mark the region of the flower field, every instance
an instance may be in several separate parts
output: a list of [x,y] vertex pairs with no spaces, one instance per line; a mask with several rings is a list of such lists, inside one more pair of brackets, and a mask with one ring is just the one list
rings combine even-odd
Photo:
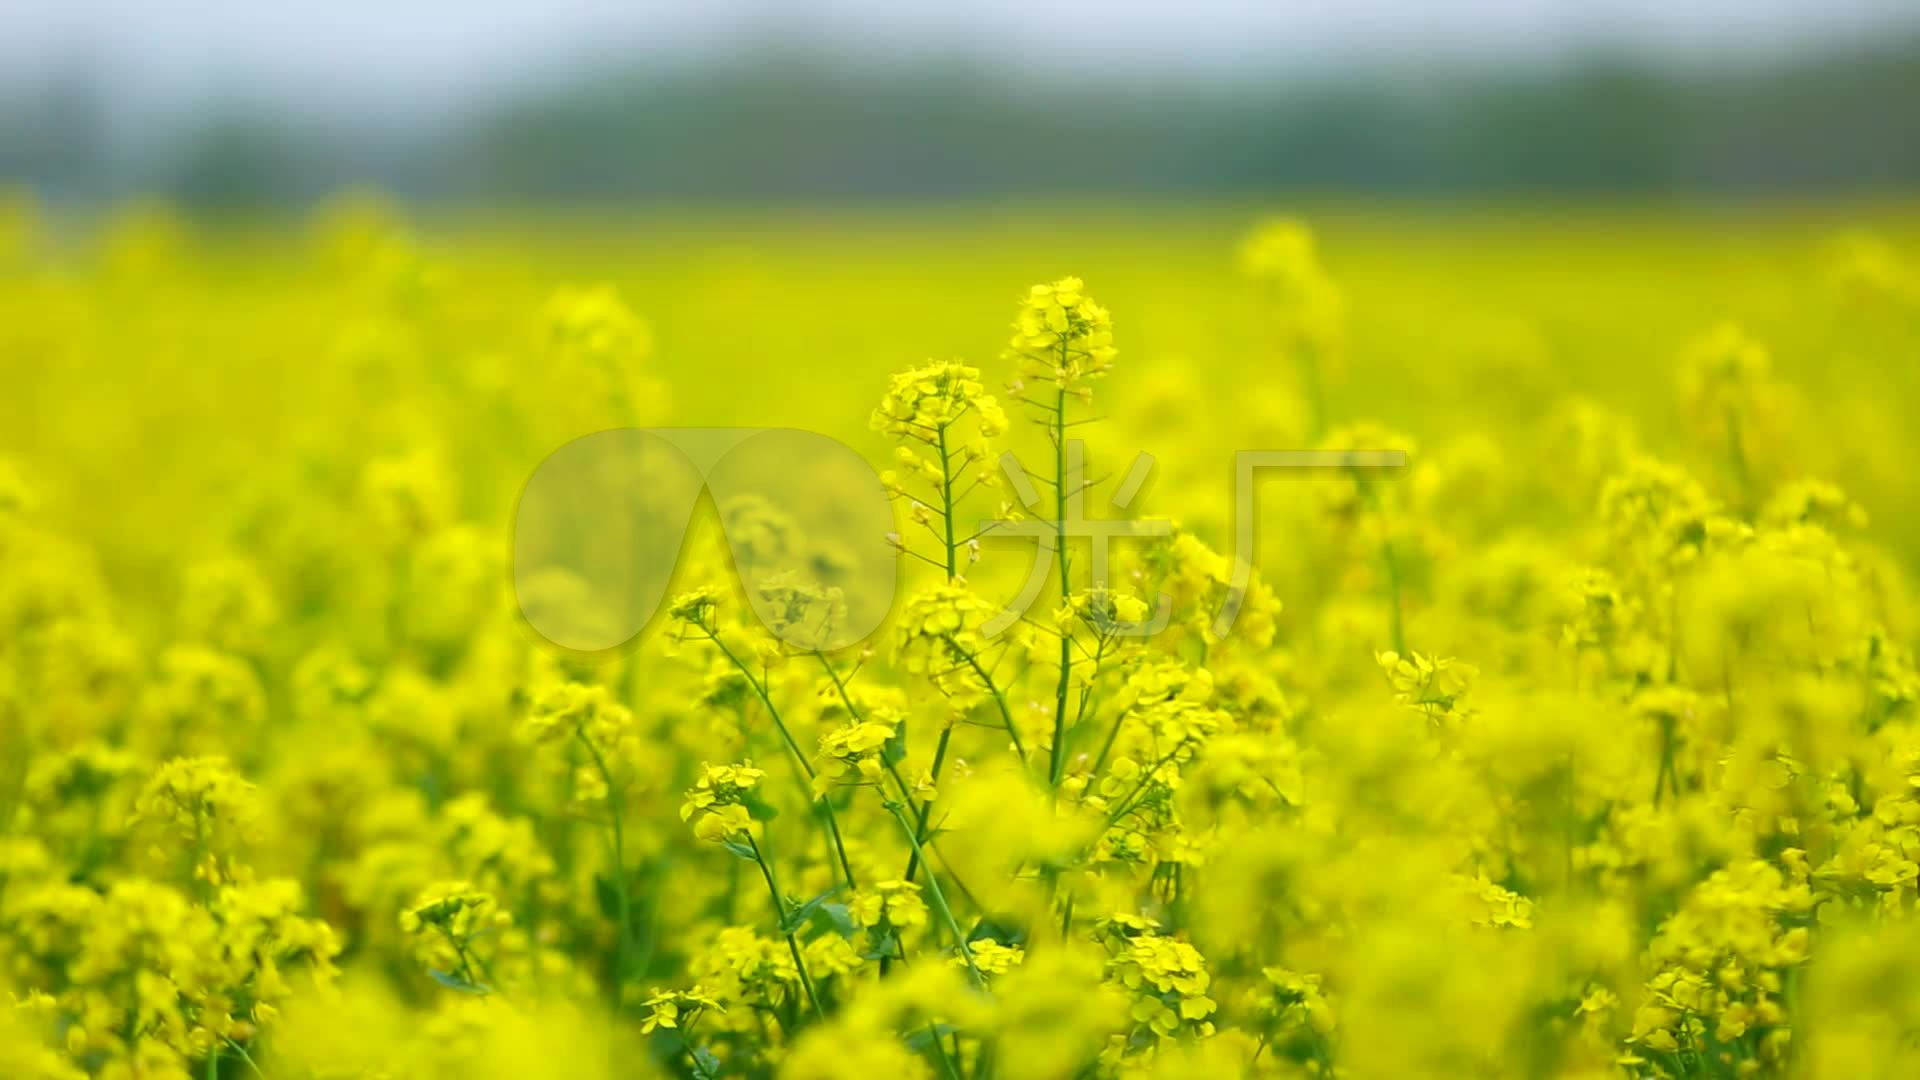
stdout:
[[[194,220],[154,203],[83,222],[0,201],[0,986],[0,1076],[25,1080],[319,1078],[1856,1077],[1920,1075],[1920,683],[1912,463],[1920,449],[1920,219],[1897,207],[1318,210],[1305,214],[1098,207],[426,220],[363,195],[289,224]],[[818,528],[806,514],[841,493],[791,461],[777,490],[724,485],[644,537],[577,520],[614,573],[517,572],[516,517],[544,460],[583,434],[623,428],[801,428],[870,463],[892,530]],[[642,546],[676,554],[659,604],[631,601],[620,561]],[[1239,453],[1324,450],[1307,469],[1237,470]],[[606,649],[556,645],[554,611],[568,626],[612,626]]]

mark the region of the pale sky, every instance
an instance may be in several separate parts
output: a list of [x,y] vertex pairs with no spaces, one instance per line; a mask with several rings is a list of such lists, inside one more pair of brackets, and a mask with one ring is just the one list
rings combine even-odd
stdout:
[[664,62],[698,59],[773,41],[879,59],[950,52],[1035,73],[1266,72],[1332,68],[1351,60],[1549,58],[1592,47],[1641,47],[1688,60],[1776,53],[1815,44],[1866,39],[1895,26],[1920,29],[1920,0],[1195,0],[1150,4],[1118,0],[978,0],[940,4],[901,0],[276,0],[0,0],[0,76],[83,64],[108,77],[115,98],[150,105],[188,101],[241,84],[292,102],[374,101],[400,91],[417,107],[457,101],[513,78],[540,78],[598,53]]

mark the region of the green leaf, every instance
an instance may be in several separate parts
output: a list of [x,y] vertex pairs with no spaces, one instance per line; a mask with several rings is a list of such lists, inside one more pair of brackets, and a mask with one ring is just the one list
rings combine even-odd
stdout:
[[721,1074],[722,1062],[709,1050],[703,1046],[694,1049],[691,1054],[692,1069],[695,1076],[701,1080],[716,1080]]
[[746,861],[758,863],[758,857],[752,846],[736,841],[728,840],[722,842],[722,846],[728,851],[737,857]]
[[894,957],[898,951],[897,937],[890,931],[874,938],[866,951],[861,954],[863,959],[872,960],[882,960]]
[[950,1024],[936,1023],[918,1028],[903,1037],[908,1046],[917,1052],[924,1052],[930,1048],[932,1038],[937,1037],[945,1038],[958,1030]]
[[966,935],[968,941],[991,940],[1003,945],[1022,946],[1026,944],[1026,937],[1019,927],[998,922],[991,918],[981,918]]
[[780,928],[783,933],[794,933],[806,926],[831,898],[841,890],[837,885],[790,909],[786,919],[782,921]]
[[742,804],[747,808],[749,815],[752,820],[763,822],[771,821],[778,817],[779,813],[778,809],[753,793],[749,793],[742,798]]
[[834,932],[844,937],[851,937],[857,930],[851,919],[848,905],[839,903],[831,903],[820,906],[815,922],[824,922]]
[[618,923],[620,919],[620,897],[617,887],[604,875],[596,874],[593,883],[596,900],[601,914],[609,920]]
[[437,983],[446,988],[460,993],[478,996],[489,993],[488,988],[482,985],[469,982],[455,975],[435,969],[430,969],[428,973]]

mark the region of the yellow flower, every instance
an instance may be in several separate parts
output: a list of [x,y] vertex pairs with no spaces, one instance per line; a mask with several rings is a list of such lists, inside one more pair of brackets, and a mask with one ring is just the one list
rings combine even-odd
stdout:
[[[872,429],[932,446],[940,445],[948,429],[970,413],[975,414],[980,435],[991,438],[1005,432],[1007,418],[993,395],[986,393],[979,369],[952,362],[933,362],[894,375],[886,395],[871,416]],[[951,449],[958,452],[962,448],[957,439]]]
[[[969,943],[968,948],[975,969],[987,976],[1004,975],[1023,963],[1026,957],[1026,950],[1017,946],[1009,946],[990,939],[979,939]],[[956,955],[949,961],[953,966],[965,968],[966,958]]]
[[853,922],[863,927],[877,927],[907,929],[924,926],[928,919],[928,912],[918,884],[901,880],[880,881],[856,892],[848,902],[848,913]]
[[817,760],[819,768],[814,781],[816,791],[823,793],[840,784],[879,784],[884,774],[883,750],[898,732],[899,717],[884,707],[867,709],[865,720],[852,720],[822,735]]
[[1243,242],[1239,255],[1240,272],[1263,286],[1284,334],[1309,346],[1324,350],[1339,345],[1344,331],[1345,297],[1322,266],[1314,233],[1303,221],[1277,217],[1260,223]]
[[1006,357],[1016,362],[1020,377],[1051,383],[1062,392],[1085,396],[1091,393],[1085,382],[1106,375],[1113,367],[1114,349],[1110,313],[1085,295],[1082,280],[1069,276],[1052,283],[1033,286],[1020,304]]
[[748,833],[751,825],[751,814],[745,802],[765,774],[746,760],[737,764],[715,766],[704,763],[694,786],[687,791],[680,812],[681,819],[692,823],[695,835],[704,841],[717,842],[733,839]]

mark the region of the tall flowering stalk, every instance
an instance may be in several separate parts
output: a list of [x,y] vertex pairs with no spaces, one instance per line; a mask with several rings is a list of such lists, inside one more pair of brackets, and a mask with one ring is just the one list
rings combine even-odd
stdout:
[[[1006,431],[1007,419],[996,398],[985,392],[978,369],[953,362],[935,362],[894,375],[884,398],[872,414],[870,426],[896,440],[895,467],[882,475],[883,483],[894,497],[906,501],[911,521],[931,533],[940,547],[938,560],[920,554],[899,537],[893,537],[896,549],[943,568],[950,582],[978,557],[978,532],[961,537],[954,517],[963,500],[978,489],[996,483],[989,442]],[[919,484],[931,488],[931,499],[924,502],[914,490]]]
[[778,928],[785,940],[808,1002],[816,1018],[824,1019],[825,1014],[796,935],[798,921],[778,883],[772,861],[754,834],[754,823],[747,802],[765,774],[748,762],[718,766],[704,765],[695,785],[688,791],[680,813],[682,820],[690,823],[697,839],[722,845],[737,856],[755,863],[768,889]]
[[[1332,514],[1356,527],[1364,543],[1376,550],[1382,573],[1392,652],[1399,654],[1408,650],[1404,625],[1408,558],[1419,545],[1417,516],[1410,510],[1404,485],[1376,478],[1372,469],[1353,467],[1344,469],[1343,483],[1325,493]],[[1371,423],[1360,423],[1336,428],[1321,442],[1321,449],[1344,452],[1399,448],[1411,451],[1414,442],[1407,436]]]
[[585,408],[597,413],[604,407],[617,423],[640,424],[655,413],[665,388],[645,370],[653,352],[653,335],[646,321],[636,314],[612,285],[598,284],[590,287],[562,288],[550,296],[545,313],[545,328],[550,355],[566,376],[583,384],[586,392],[575,399]]
[[856,887],[855,875],[847,854],[837,815],[830,801],[814,791],[815,773],[774,701],[764,675],[758,675],[748,666],[738,650],[727,643],[718,625],[718,599],[708,590],[696,590],[676,598],[668,613],[679,629],[677,633],[712,644],[747,686],[766,711],[795,767],[807,802],[817,808],[827,833],[827,838],[849,888]]
[[[884,807],[901,828],[914,856],[907,871],[910,876],[919,864],[927,861],[923,837],[926,826],[926,805],[921,805],[917,822],[909,817],[914,808],[913,791],[895,766],[886,758],[885,747],[897,735],[898,716],[862,714],[854,705],[836,671],[829,665],[828,670],[850,711],[850,722],[821,737],[819,780],[827,787],[843,785],[875,787]],[[977,986],[984,986],[965,933],[960,928],[936,875],[929,872],[926,891],[935,911],[953,939],[956,950]],[[909,893],[917,896],[917,888],[909,877],[897,882],[881,882],[875,888],[879,894]],[[891,778],[899,798],[888,796],[884,781]]]
[[553,687],[535,702],[524,724],[525,735],[535,744],[566,744],[578,749],[585,759],[572,778],[573,801],[596,813],[604,833],[610,872],[608,884],[614,896],[617,927],[615,960],[611,982],[614,1002],[621,1003],[634,948],[632,928],[633,902],[627,866],[626,795],[631,779],[631,762],[640,751],[639,735],[631,711],[613,701],[606,688],[569,682]]
[[[986,392],[979,369],[954,362],[934,362],[896,374],[871,417],[871,427],[895,439],[894,466],[881,477],[890,494],[906,503],[910,522],[931,534],[938,546],[938,558],[927,557],[898,535],[891,538],[897,550],[943,570],[949,592],[964,596],[963,571],[979,558],[979,539],[991,526],[963,536],[955,519],[965,499],[997,482],[989,441],[1005,433],[1008,419],[996,398]],[[949,755],[954,723],[941,726],[926,784],[935,791]],[[930,798],[916,810],[916,838],[924,838],[932,807]],[[910,859],[903,880],[913,881],[920,862],[917,851]],[[996,689],[1011,737],[1018,743],[1018,735]],[[822,662],[839,686],[839,676],[823,656]],[[930,497],[922,498],[915,488],[930,489]]]
[[1770,351],[1761,343],[1750,336],[1737,324],[1723,323],[1690,344],[1680,357],[1676,379],[1682,407],[1697,436],[1704,441],[1721,443],[1740,509],[1750,515],[1757,498],[1752,442],[1772,420],[1779,393],[1772,380]]
[[[1104,376],[1113,366],[1114,349],[1110,313],[1085,295],[1083,281],[1069,276],[1052,283],[1033,286],[1020,304],[1006,357],[1016,363],[1017,373],[1011,391],[1036,410],[1054,451],[1054,472],[1049,483],[1054,494],[1055,528],[1053,554],[1057,557],[1060,607],[1070,607],[1073,593],[1067,540],[1069,499],[1081,493],[1078,474],[1070,474],[1067,436],[1070,402],[1091,402],[1091,381]],[[1057,787],[1063,771],[1067,699],[1072,677],[1073,651],[1071,638],[1064,632],[1060,636],[1048,776],[1049,785]]]
[[1294,219],[1278,218],[1261,223],[1247,238],[1240,249],[1240,271],[1261,286],[1267,313],[1282,350],[1292,357],[1298,369],[1310,415],[1309,438],[1317,439],[1330,425],[1325,387],[1327,366],[1344,339],[1346,308],[1344,295],[1321,265],[1314,233],[1307,225]]

